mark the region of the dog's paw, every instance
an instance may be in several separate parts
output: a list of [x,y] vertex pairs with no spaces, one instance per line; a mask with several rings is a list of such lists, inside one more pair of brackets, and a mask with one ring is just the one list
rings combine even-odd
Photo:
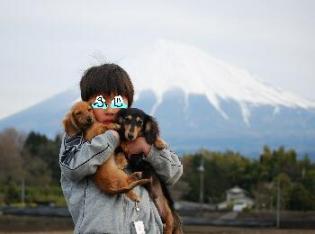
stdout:
[[126,193],[126,196],[130,199],[135,202],[140,202],[140,198],[139,197],[136,193],[131,190],[130,191]]
[[114,123],[109,123],[111,124],[106,124],[106,128],[112,130],[118,130],[122,127],[118,124]]
[[132,177],[136,179],[140,179],[138,180],[142,179],[143,173],[144,172],[135,172],[131,174]]
[[154,141],[154,146],[159,150],[165,149],[167,145],[166,144],[159,136],[155,142]]
[[114,128],[112,129],[116,130],[120,130],[121,129],[121,125],[116,123],[112,124],[115,126],[113,126]]

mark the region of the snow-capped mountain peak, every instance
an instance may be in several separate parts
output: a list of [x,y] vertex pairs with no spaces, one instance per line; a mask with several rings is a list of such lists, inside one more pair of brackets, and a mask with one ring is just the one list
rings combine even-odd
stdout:
[[220,99],[231,99],[239,103],[245,123],[249,123],[250,112],[249,105],[266,105],[292,107],[310,108],[315,107],[315,103],[307,100],[285,91],[271,87],[251,75],[248,71],[229,64],[223,61],[209,55],[200,49],[193,46],[166,40],[160,40],[152,46],[144,49],[136,56],[128,58],[123,64],[129,73],[136,87],[136,97],[143,90],[152,90],[156,95],[158,100],[152,110],[152,113],[161,101],[164,93],[169,90],[175,88],[179,88],[184,91],[186,98],[190,94],[201,94],[206,96],[208,100],[221,114],[224,118],[228,118],[227,114],[220,108]]

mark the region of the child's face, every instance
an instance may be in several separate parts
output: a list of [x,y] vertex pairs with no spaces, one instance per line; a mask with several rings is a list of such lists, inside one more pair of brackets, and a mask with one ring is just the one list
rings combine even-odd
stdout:
[[[116,121],[117,114],[120,109],[118,108],[111,108],[111,103],[114,97],[118,95],[111,94],[113,95],[107,96],[109,95],[102,95],[106,102],[108,106],[106,109],[98,108],[93,108],[93,112],[95,116],[96,120],[104,124],[107,124],[112,123]],[[98,95],[89,99],[88,103],[94,103]],[[128,101],[126,97],[124,96],[122,96],[124,102],[128,107]]]

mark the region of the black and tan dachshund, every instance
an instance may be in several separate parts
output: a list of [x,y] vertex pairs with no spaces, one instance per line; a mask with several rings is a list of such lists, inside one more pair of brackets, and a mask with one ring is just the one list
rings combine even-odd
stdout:
[[[145,179],[151,179],[152,182],[144,185],[144,186],[148,191],[156,206],[163,222],[165,224],[164,233],[167,234],[178,234],[182,233],[181,222],[179,217],[175,211],[174,206],[174,202],[166,185],[155,171],[151,164],[142,159],[145,157],[142,154],[134,156],[128,158],[128,168],[133,172],[143,171],[142,178]],[[164,149],[166,145],[159,135],[159,128],[157,123],[154,118],[148,115],[141,110],[136,108],[130,108],[126,109],[122,109],[118,112],[117,119],[118,123],[121,127],[119,130],[120,137],[122,142],[121,146],[124,151],[126,151],[126,147],[124,147],[124,142],[132,141],[141,136],[145,138],[147,143],[153,145],[160,150]]]

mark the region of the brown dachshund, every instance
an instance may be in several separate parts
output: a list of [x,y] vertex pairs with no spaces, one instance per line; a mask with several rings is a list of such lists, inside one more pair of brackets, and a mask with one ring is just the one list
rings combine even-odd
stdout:
[[[103,164],[98,167],[93,179],[97,186],[104,192],[108,194],[126,193],[129,198],[134,201],[139,201],[138,195],[131,190],[136,186],[151,182],[151,179],[142,179],[142,172],[135,172],[128,176],[123,170],[127,164],[124,153],[119,153],[115,154],[113,153]],[[70,137],[79,133],[83,133],[83,138],[90,142],[96,136],[101,134],[110,129],[118,130],[120,126],[114,123],[106,125],[96,121],[94,116],[93,111],[88,102],[78,101],[80,102],[75,103],[63,121],[65,131]]]
[[[155,171],[151,164],[143,160],[143,154],[131,156],[128,161],[128,168],[132,171],[143,171],[143,178],[151,178],[153,182],[144,185],[154,202],[158,210],[162,220],[165,225],[164,232],[166,234],[179,234],[183,233],[180,219],[174,208],[174,202],[167,187],[163,181]],[[125,142],[134,140],[138,137],[143,136],[146,140],[148,144],[152,144],[159,150],[165,149],[166,145],[163,140],[159,136],[159,130],[158,125],[154,118],[146,114],[141,110],[134,108],[129,108],[127,109],[121,109],[118,113],[117,118],[121,128],[119,129],[120,137],[122,142],[121,146],[124,151],[128,151]]]

